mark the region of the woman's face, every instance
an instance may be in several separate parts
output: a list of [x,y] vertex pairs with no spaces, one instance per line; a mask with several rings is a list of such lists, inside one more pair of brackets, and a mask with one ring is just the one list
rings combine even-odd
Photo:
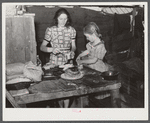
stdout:
[[67,21],[67,15],[63,13],[58,17],[58,25],[62,27],[65,26],[65,25]]
[[85,32],[84,36],[85,34],[86,39],[90,41],[90,42],[94,42],[95,41],[95,37],[92,33],[92,35],[90,34],[86,34]]

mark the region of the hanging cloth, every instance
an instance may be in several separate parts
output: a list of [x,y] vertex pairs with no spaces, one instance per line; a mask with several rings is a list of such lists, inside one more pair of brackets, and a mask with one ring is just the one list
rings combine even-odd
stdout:
[[114,14],[114,25],[113,34],[114,36],[120,34],[125,30],[130,31],[130,16],[128,15],[122,15]]

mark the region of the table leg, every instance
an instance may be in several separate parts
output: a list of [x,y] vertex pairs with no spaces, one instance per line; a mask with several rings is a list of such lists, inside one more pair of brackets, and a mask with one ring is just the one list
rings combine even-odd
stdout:
[[86,108],[86,106],[89,106],[89,102],[88,95],[84,95],[86,96],[82,96],[80,97],[81,101],[81,108]]
[[17,104],[13,97],[10,95],[10,94],[6,89],[6,97],[11,104],[14,108],[26,108],[26,104]]
[[114,89],[116,90],[111,90],[111,101],[112,107],[117,108],[121,108],[121,103],[120,96],[119,89]]
[[16,103],[14,99],[6,89],[6,97],[11,104],[14,108],[20,108],[20,106]]

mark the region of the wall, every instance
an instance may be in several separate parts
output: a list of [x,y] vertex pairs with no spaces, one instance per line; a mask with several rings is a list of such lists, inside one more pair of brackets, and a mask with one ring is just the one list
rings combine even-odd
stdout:
[[[113,26],[113,16],[111,15],[104,15],[97,11],[86,9],[78,7],[73,7],[75,8],[66,8],[70,14],[72,19],[72,26],[76,29],[77,33],[76,42],[77,48],[76,55],[78,55],[81,51],[85,50],[85,46],[87,42],[83,34],[83,27],[89,22],[95,22],[99,27],[102,33],[102,35],[106,45],[106,49],[108,50],[110,49],[108,43],[109,45],[109,36],[107,36],[111,33]],[[59,8],[60,7],[48,8],[47,8],[43,6],[33,6],[31,7],[27,7],[27,12],[31,13],[35,13],[35,24],[36,36],[37,46],[37,54],[39,54],[41,59],[43,63],[47,62],[49,55],[49,54],[41,52],[39,49],[40,45],[43,40],[46,28],[49,26],[53,26],[53,18],[55,13]],[[47,59],[44,58],[46,57]]]

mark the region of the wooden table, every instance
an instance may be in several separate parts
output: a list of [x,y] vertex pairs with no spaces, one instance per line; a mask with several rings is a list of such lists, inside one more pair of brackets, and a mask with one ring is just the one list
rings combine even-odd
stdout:
[[[47,80],[46,82],[52,82],[57,88],[60,87],[59,90],[55,91],[43,92],[40,91],[35,93],[29,94],[13,97],[12,96],[9,92],[9,91],[6,90],[6,97],[14,107],[18,108],[21,107],[26,107],[25,105],[29,103],[37,102],[41,101],[58,99],[70,97],[77,96],[81,97],[81,99],[85,96],[90,94],[105,91],[110,91],[112,108],[113,107],[121,107],[120,100],[119,88],[121,87],[121,83],[116,80],[114,81],[108,81],[100,79],[98,83],[93,85],[94,82],[90,82],[91,81],[96,80],[96,78],[93,79],[93,80],[87,77],[98,76],[100,76],[100,73],[94,70],[88,68],[84,68],[83,70],[85,74],[83,78],[78,80],[65,80],[61,78],[54,80]],[[71,88],[66,90],[60,86],[60,82],[61,83],[67,87],[69,87],[68,83],[74,84],[75,85],[70,85]],[[81,107],[85,107],[82,105],[81,103]],[[44,83],[45,81],[40,82],[42,83],[42,82]],[[87,80],[91,80],[89,82]],[[37,89],[36,91],[38,91]]]

